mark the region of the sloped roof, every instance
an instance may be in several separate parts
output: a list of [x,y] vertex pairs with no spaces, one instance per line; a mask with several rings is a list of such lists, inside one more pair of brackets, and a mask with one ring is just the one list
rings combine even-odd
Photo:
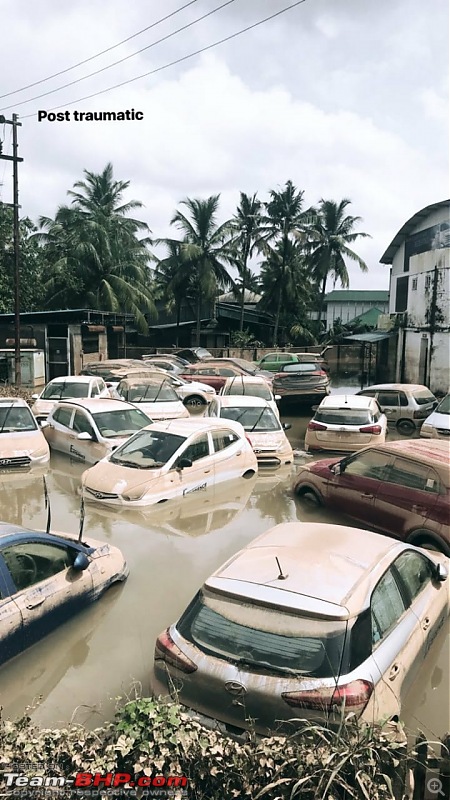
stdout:
[[346,325],[352,327],[358,324],[366,325],[372,327],[377,327],[378,318],[383,312],[379,308],[374,307],[361,314],[349,321]]
[[417,212],[401,227],[380,259],[380,263],[387,264],[392,264],[394,256],[399,248],[406,238],[423,219],[425,219],[435,210],[447,207],[450,209],[450,198],[427,206]]
[[389,298],[389,290],[360,290],[335,290],[325,295],[325,303],[334,302],[363,302],[367,301],[372,302],[388,302]]

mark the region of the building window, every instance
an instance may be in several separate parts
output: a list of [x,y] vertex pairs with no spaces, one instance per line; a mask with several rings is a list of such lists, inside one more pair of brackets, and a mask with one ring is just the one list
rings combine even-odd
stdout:
[[425,290],[430,289],[431,285],[431,278],[432,278],[431,274],[429,274],[425,276]]
[[417,289],[417,278],[413,278],[412,281],[412,291],[416,291]]
[[397,278],[396,295],[395,308],[395,312],[401,312],[407,310],[408,291],[408,283],[409,279],[408,276]]
[[84,354],[90,354],[99,352],[99,336],[98,332],[94,332],[90,331],[84,326],[82,326],[82,349]]

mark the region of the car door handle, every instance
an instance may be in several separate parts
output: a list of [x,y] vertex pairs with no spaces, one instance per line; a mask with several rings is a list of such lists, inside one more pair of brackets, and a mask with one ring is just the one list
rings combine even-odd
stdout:
[[204,474],[209,474],[211,471],[211,469],[205,469],[204,472]]
[[389,680],[391,681],[395,680],[399,673],[399,666],[398,664],[394,664],[391,668],[389,674]]
[[27,606],[26,604],[27,609],[32,609],[42,604],[45,600],[45,595],[40,595],[33,598],[27,600]]
[[369,499],[373,499],[374,497],[375,496],[371,493],[363,493],[362,492],[361,497]]
[[422,628],[425,632],[430,626],[431,621],[429,617],[425,617],[422,622]]

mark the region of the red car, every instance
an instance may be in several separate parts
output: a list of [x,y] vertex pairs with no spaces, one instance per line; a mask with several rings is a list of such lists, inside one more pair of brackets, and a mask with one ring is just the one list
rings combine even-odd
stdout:
[[250,375],[253,376],[257,375],[266,378],[269,382],[273,377],[270,373],[266,373],[253,366],[251,362],[240,361],[233,359],[220,358],[222,359],[203,361],[198,363],[187,368],[179,376],[181,379],[189,381],[199,381],[213,387],[218,392],[223,386],[228,378],[242,375],[246,376]]
[[411,543],[438,550],[450,557],[450,463],[448,442],[436,440],[411,440],[406,442],[398,441],[367,448],[342,459],[325,459],[302,466],[296,477],[293,488],[297,495],[317,505],[323,505],[346,515],[358,523]]

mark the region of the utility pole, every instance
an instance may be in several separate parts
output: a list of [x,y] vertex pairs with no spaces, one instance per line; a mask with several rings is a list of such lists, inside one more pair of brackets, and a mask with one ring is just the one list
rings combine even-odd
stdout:
[[15,385],[20,388],[21,382],[21,361],[20,338],[20,243],[19,210],[18,171],[18,163],[24,160],[18,157],[17,127],[22,125],[18,120],[17,114],[13,114],[11,120],[7,120],[3,115],[0,115],[0,124],[7,124],[12,125],[12,156],[4,155],[2,151],[1,141],[0,144],[0,160],[8,160],[13,162],[13,230],[14,252],[14,318],[15,340]]

